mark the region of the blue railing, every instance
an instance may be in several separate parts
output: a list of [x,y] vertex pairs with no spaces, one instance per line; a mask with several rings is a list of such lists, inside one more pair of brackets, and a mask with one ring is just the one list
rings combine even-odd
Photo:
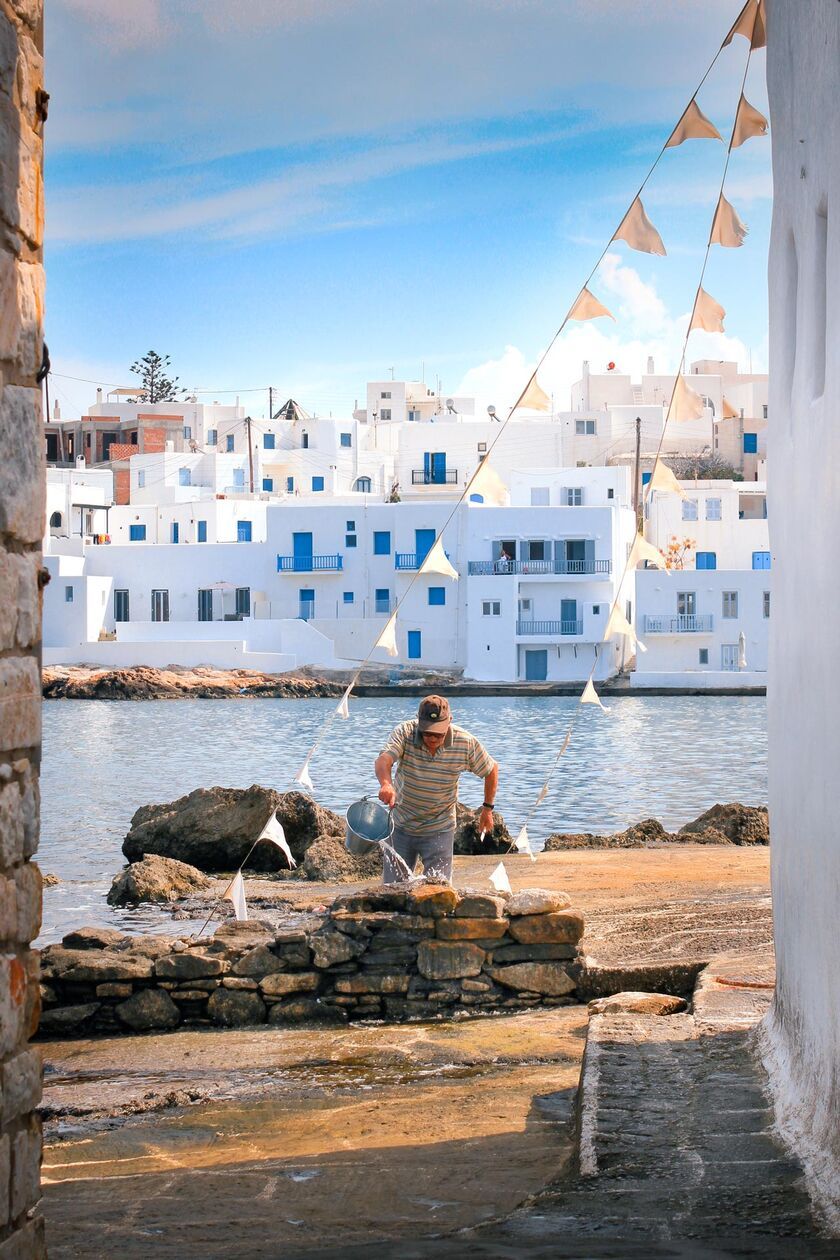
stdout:
[[458,481],[458,469],[448,469],[438,472],[422,469],[412,469],[412,485],[423,484],[428,485],[455,485]]
[[713,629],[713,614],[678,614],[676,615],[646,615],[644,619],[644,634],[652,634],[710,633]]
[[517,620],[517,635],[547,635],[554,636],[561,635],[578,636],[583,633],[583,620]]
[[[408,571],[415,571],[420,567],[425,559],[428,552],[422,554],[414,553],[405,553],[395,552],[394,564],[395,570]],[[451,558],[448,552],[445,552],[446,557],[449,561]]]
[[579,575],[610,574],[612,570],[612,560],[580,560],[576,561],[558,560],[535,560],[527,561],[498,559],[493,561],[468,561],[468,573],[472,576],[508,575]]
[[392,611],[390,598],[386,599],[376,599],[374,602],[374,611],[376,615],[389,615]]
[[277,556],[277,571],[293,573],[328,572],[340,572],[343,568],[343,556],[339,554],[332,554],[328,555],[294,556]]

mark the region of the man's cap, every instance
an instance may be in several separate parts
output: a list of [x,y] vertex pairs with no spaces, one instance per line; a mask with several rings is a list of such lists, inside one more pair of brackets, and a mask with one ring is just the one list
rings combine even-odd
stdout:
[[441,734],[446,733],[451,723],[451,714],[450,707],[446,698],[436,695],[429,695],[421,701],[418,711],[418,722],[419,730],[423,733]]

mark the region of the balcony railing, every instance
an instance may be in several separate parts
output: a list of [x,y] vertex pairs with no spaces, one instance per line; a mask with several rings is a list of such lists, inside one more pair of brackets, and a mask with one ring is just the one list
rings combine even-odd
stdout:
[[468,572],[470,576],[509,575],[569,575],[573,576],[602,574],[609,575],[612,571],[612,560],[527,560],[499,560],[490,561],[468,561]]
[[652,634],[712,633],[713,628],[713,614],[678,614],[676,615],[646,615],[644,619],[644,634]]
[[448,469],[438,472],[422,469],[412,469],[412,485],[456,485],[458,481],[458,469]]
[[329,554],[327,555],[285,556],[277,555],[277,573],[285,573],[340,572],[343,568],[343,556],[339,554]]
[[[425,559],[428,552],[422,554],[414,553],[404,553],[396,552],[394,559],[394,566],[396,570],[403,571],[416,571],[422,564]],[[445,551],[446,559],[451,559],[449,553]]]
[[580,636],[583,632],[583,620],[517,620],[517,634],[525,636]]

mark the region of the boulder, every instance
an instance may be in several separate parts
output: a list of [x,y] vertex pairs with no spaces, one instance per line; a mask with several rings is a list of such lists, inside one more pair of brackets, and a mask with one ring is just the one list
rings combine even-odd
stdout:
[[584,928],[583,918],[579,913],[570,911],[559,911],[544,914],[520,916],[510,921],[510,934],[519,942],[524,944],[537,943],[574,944],[582,937]]
[[217,928],[212,939],[211,948],[237,956],[241,955],[260,945],[274,945],[277,933],[276,929],[256,920],[240,921],[231,919],[221,923]]
[[737,845],[769,844],[769,821],[767,807],[748,807],[736,802],[729,804],[716,804],[697,818],[680,829],[680,835],[689,836],[713,830],[721,833],[725,840]]
[[265,944],[260,944],[247,952],[235,963],[232,969],[234,975],[240,977],[261,977],[283,970],[284,964]]
[[335,991],[342,995],[395,994],[408,992],[410,981],[408,974],[378,973],[367,972],[338,980],[335,984]]
[[656,1016],[665,1016],[679,1013],[687,1009],[687,1003],[684,999],[666,994],[628,991],[590,1001],[587,1006],[591,1014],[605,1014],[626,1013]]
[[180,1023],[181,1017],[177,1007],[167,992],[159,989],[149,988],[138,991],[125,1001],[116,1006],[115,1011],[117,1017],[134,1031],[142,1031],[158,1028],[174,1028]]
[[99,984],[106,982],[143,980],[152,978],[153,964],[151,960],[140,955],[104,950],[81,951],[81,959],[73,966],[63,972],[62,979],[65,983]]
[[93,926],[89,926],[73,930],[62,938],[62,944],[65,948],[75,950],[98,949],[108,949],[123,943],[127,939],[124,934],[114,929]]
[[534,961],[513,964],[506,966],[488,968],[488,973],[494,980],[508,988],[550,996],[565,996],[575,988],[575,984],[562,962],[548,961]]
[[382,872],[382,854],[378,848],[360,856],[353,855],[346,849],[342,835],[318,835],[305,852],[301,868],[309,880],[320,882],[337,882],[381,877]]
[[[133,816],[130,830],[123,843],[123,853],[131,863],[149,853],[186,861],[204,872],[234,871],[242,863],[274,809],[296,861],[300,862],[316,837],[326,835],[343,835],[345,825],[338,815],[318,805],[308,796],[300,792],[281,793],[254,784],[247,790],[221,788],[199,789],[172,802],[141,807]],[[259,873],[288,869],[287,858],[276,845],[265,841],[257,847],[248,859],[248,869]]]
[[459,889],[460,901],[454,912],[457,917],[475,918],[479,917],[498,918],[504,915],[509,894],[489,894],[471,889]]
[[107,896],[110,905],[135,905],[142,902],[170,902],[210,887],[211,881],[200,870],[181,861],[158,856],[150,856],[133,863],[115,877]]
[[351,913],[388,911],[386,912],[397,912],[405,909],[408,895],[407,885],[401,886],[385,886],[357,892],[343,894],[335,898],[331,908],[333,912],[344,911]]
[[229,964],[218,957],[192,952],[182,952],[158,959],[155,963],[155,974],[160,979],[184,981],[221,976],[227,971]]
[[568,908],[571,904],[571,899],[567,894],[537,888],[521,889],[510,895],[505,908],[508,915],[512,917],[544,914],[554,912]]
[[436,936],[443,940],[478,940],[490,943],[498,941],[504,936],[509,922],[505,919],[447,917],[436,920]]
[[266,997],[279,997],[298,992],[314,991],[318,988],[320,977],[316,972],[302,972],[294,973],[284,972],[269,975],[259,981],[259,988]]
[[251,991],[235,990],[220,987],[211,994],[207,1006],[207,1014],[214,1023],[223,1027],[236,1027],[264,1023],[266,1019],[266,1007],[258,993]]
[[84,1031],[101,1007],[101,1003],[96,1002],[64,1006],[42,1011],[39,1026],[39,1033],[43,1036],[54,1034],[61,1036],[65,1036]]
[[495,813],[493,830],[481,841],[478,826],[478,811],[471,808],[458,801],[456,805],[456,824],[454,844],[454,853],[464,855],[489,855],[506,853],[511,845],[511,837],[501,814]]
[[364,952],[364,944],[348,935],[331,928],[325,927],[312,935],[310,943],[316,968],[324,968],[352,960]]
[[460,898],[456,890],[447,884],[421,883],[411,888],[408,900],[408,909],[410,914],[435,917],[451,914],[458,905]]
[[486,955],[483,949],[469,942],[450,942],[434,940],[423,940],[418,947],[418,970],[425,978],[434,980],[473,977],[480,974]]

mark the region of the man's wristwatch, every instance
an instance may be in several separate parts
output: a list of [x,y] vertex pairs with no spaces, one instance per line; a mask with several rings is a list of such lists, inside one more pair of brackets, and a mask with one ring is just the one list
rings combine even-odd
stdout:
[[483,804],[482,808],[491,810],[492,812],[494,809],[493,803],[489,803],[485,801]]

